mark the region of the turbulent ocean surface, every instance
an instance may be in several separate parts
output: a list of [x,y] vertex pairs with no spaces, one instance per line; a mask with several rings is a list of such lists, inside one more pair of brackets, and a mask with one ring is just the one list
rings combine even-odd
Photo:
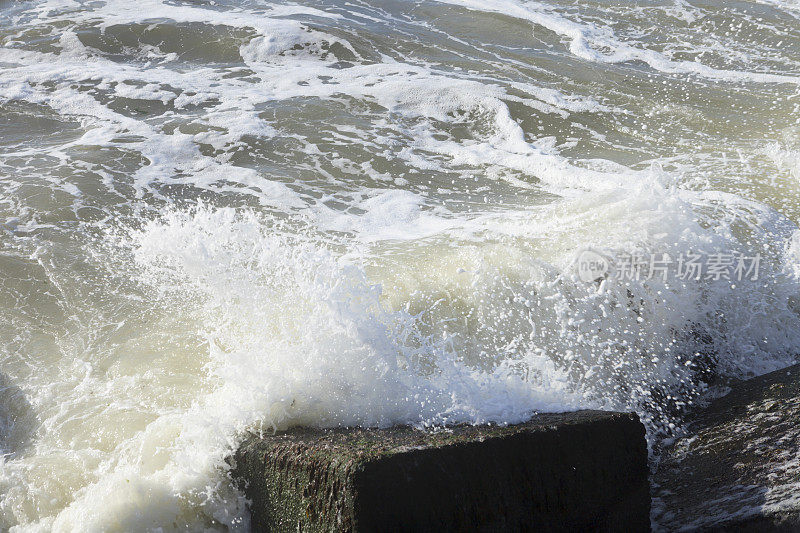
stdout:
[[[661,0],[640,2],[487,0],[395,1],[139,0],[0,0],[0,531],[248,530],[249,519],[243,498],[230,484],[226,459],[248,427],[271,431],[302,423],[317,426],[518,422],[535,412],[583,408],[636,409],[654,436],[670,433],[707,384],[763,373],[795,362],[800,342],[800,8],[796,0]],[[607,276],[584,282],[576,265],[587,249],[615,264],[627,255],[676,258],[695,253],[760,257],[758,276]]]

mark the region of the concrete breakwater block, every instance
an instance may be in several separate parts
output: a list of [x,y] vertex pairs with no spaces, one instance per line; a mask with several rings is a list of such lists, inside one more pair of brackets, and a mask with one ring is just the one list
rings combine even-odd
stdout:
[[404,426],[385,429],[296,429],[274,435],[248,437],[235,454],[233,474],[251,502],[253,531],[548,531],[602,530],[617,531],[648,531],[650,504],[645,429],[634,414],[588,411],[537,415],[527,423],[509,426],[459,426],[439,431],[423,431]]
[[654,480],[654,519],[660,531],[755,531],[800,532],[800,364],[787,368],[732,385],[728,394],[713,401],[697,414],[686,437],[677,440],[664,450]]

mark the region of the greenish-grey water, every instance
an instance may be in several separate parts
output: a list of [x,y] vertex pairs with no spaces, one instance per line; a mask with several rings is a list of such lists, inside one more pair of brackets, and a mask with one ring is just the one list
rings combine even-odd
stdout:
[[[517,422],[534,412],[593,407],[638,410],[654,436],[668,431],[713,376],[720,380],[762,373],[793,362],[800,345],[800,231],[800,7],[793,1],[532,2],[524,0],[343,2],[44,0],[0,3],[0,453],[0,528],[19,531],[248,530],[243,497],[230,486],[225,459],[247,427]],[[670,258],[670,272],[584,281],[576,264],[588,249],[618,267],[628,255]],[[760,259],[758,274],[681,276],[677,260],[693,253]]]

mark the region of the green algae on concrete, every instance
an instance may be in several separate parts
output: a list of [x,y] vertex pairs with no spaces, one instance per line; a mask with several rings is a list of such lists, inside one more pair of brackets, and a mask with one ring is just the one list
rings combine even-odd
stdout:
[[251,502],[253,530],[275,532],[500,530],[511,531],[574,530],[578,529],[644,531],[649,530],[649,495],[645,430],[635,415],[594,411],[579,412],[537,415],[527,423],[507,426],[460,426],[430,431],[404,427],[381,429],[344,428],[327,430],[298,428],[274,435],[248,437],[235,454],[233,474]]

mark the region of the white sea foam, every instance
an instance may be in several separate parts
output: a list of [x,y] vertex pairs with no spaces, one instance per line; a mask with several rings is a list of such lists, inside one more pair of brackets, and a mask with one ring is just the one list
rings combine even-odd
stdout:
[[[226,478],[228,456],[249,427],[268,431],[301,423],[320,426],[516,422],[535,412],[592,407],[638,410],[652,436],[667,430],[710,378],[741,378],[794,362],[800,343],[800,238],[797,231],[796,58],[770,34],[787,33],[788,6],[717,13],[724,25],[711,24],[713,8],[680,1],[648,6],[562,6],[510,0],[434,2],[416,6],[331,3],[324,8],[241,2],[199,3],[47,0],[0,7],[0,359],[0,529],[19,531],[123,531],[168,528],[248,530],[244,500]],[[574,263],[586,248],[615,262],[627,253],[739,252],[763,257],[760,280],[609,279],[599,284],[581,281]],[[666,43],[651,24],[674,24],[685,32],[708,21],[709,37]]]
[[[233,449],[241,432],[254,427],[270,431],[293,424],[350,425],[428,424],[464,421],[476,422],[524,420],[534,410],[562,409],[579,405],[579,395],[572,393],[566,380],[546,358],[529,378],[539,385],[533,388],[506,364],[486,372],[461,362],[449,338],[422,333],[418,317],[401,310],[389,311],[381,301],[380,288],[369,281],[361,270],[307,236],[250,215],[240,215],[231,210],[200,209],[193,214],[173,213],[133,234],[134,255],[144,283],[169,309],[196,324],[207,352],[193,355],[202,360],[209,382],[198,390],[174,389],[181,408],[169,408],[150,414],[143,428],[99,455],[104,466],[92,476],[66,509],[38,524],[42,529],[87,531],[137,528],[187,520],[193,530],[212,517],[235,530],[248,527],[241,497],[219,481],[228,467],[222,459]],[[105,383],[116,396],[108,410],[125,412],[127,402],[158,402],[146,389],[117,396],[127,388],[124,377]],[[157,391],[170,376],[146,373],[137,382],[155,381]],[[13,463],[5,474],[15,475]],[[75,401],[91,402],[77,394]]]
[[[461,6],[474,10],[498,13],[526,20],[556,33],[568,39],[570,52],[577,57],[588,61],[604,63],[620,63],[632,61],[641,61],[660,72],[676,74],[691,74],[719,80],[777,83],[800,84],[800,77],[796,76],[713,68],[696,61],[674,60],[659,52],[619,40],[609,28],[585,22],[575,22],[540,3],[516,0],[494,0],[488,3],[476,0],[441,0],[442,2]],[[611,50],[605,53],[603,49]]]

